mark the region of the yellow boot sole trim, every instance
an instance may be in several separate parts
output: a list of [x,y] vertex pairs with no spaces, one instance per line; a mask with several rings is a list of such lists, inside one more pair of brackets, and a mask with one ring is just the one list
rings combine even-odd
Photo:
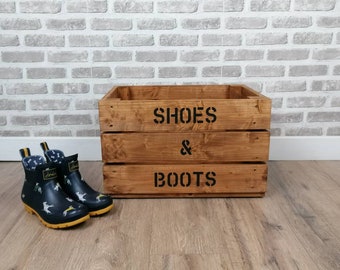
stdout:
[[90,218],[90,215],[87,215],[83,217],[73,221],[69,222],[62,223],[56,224],[52,224],[47,222],[33,209],[24,203],[24,206],[27,212],[31,214],[35,214],[38,217],[42,224],[49,228],[55,229],[59,229],[71,227],[79,224],[84,222]]
[[89,214],[91,216],[96,216],[104,214],[108,212],[113,208],[114,204],[112,202],[112,204],[105,208],[94,211],[90,211]]

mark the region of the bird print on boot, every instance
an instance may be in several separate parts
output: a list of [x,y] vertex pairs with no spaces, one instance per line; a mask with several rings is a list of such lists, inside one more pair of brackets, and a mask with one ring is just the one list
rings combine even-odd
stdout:
[[101,198],[106,196],[102,194],[99,194],[96,198],[97,201],[100,201]]
[[76,192],[76,194],[78,197],[79,201],[84,202],[86,201],[84,197],[85,197],[86,193],[83,194],[79,192]]
[[72,184],[70,180],[70,179],[67,178],[67,176],[64,176],[64,183],[65,183],[70,186],[72,186]]
[[63,212],[63,216],[66,216],[68,212],[73,211],[71,210],[75,210],[76,209],[72,206],[70,206],[64,211]]
[[61,187],[59,183],[57,183],[54,188],[55,191],[60,191],[58,190],[62,188]]
[[50,205],[46,202],[43,202],[43,211],[47,213],[47,214],[51,214],[51,211],[48,209],[55,206],[54,205]]
[[40,186],[39,187],[39,183],[36,183],[34,189],[34,191],[36,191],[40,193],[41,194],[42,194],[42,190]]

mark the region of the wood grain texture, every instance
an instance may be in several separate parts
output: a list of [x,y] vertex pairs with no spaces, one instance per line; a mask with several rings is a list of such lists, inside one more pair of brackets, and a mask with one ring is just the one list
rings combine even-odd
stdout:
[[[188,133],[104,133],[101,135],[102,157],[104,163],[117,163],[121,162],[126,163],[154,164],[161,163],[213,163],[239,161],[243,162],[248,161],[254,161],[259,162],[268,160],[269,150],[269,132],[265,131],[257,132],[210,132]],[[188,147],[190,147],[191,153],[182,154],[183,141],[189,141]]]
[[190,164],[185,165],[104,165],[103,169],[104,181],[104,191],[114,196],[125,197],[139,197],[140,195],[152,197],[163,196],[174,197],[178,196],[199,197],[216,197],[241,196],[263,196],[266,190],[267,172],[267,164]]
[[[52,230],[41,225],[37,218],[25,212],[21,203],[20,198],[23,176],[22,165],[17,162],[0,162],[0,213],[2,217],[0,224],[0,269],[6,270],[13,269],[56,270],[63,269],[198,269],[316,269],[340,269],[340,161],[277,161],[269,163],[267,195],[262,198],[198,199],[115,199],[115,208],[105,216],[94,218],[75,228],[64,230]],[[83,176],[94,188],[102,189],[102,164],[98,162],[81,162],[80,166]]]

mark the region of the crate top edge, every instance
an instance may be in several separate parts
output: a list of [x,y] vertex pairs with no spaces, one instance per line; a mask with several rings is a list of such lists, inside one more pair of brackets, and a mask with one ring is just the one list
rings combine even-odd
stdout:
[[[161,100],[205,100],[209,99],[214,100],[242,100],[253,99],[271,101],[271,99],[252,89],[244,84],[228,84],[224,85],[149,85],[127,86],[115,86],[109,90],[103,98],[98,102],[101,104],[105,104],[106,102],[117,101],[138,101],[146,100],[144,101]],[[162,98],[162,95],[169,95],[171,90],[174,97],[169,98],[168,96]],[[202,98],[200,94],[206,95]],[[182,97],[183,94],[186,97]],[[190,96],[195,95],[197,96]]]

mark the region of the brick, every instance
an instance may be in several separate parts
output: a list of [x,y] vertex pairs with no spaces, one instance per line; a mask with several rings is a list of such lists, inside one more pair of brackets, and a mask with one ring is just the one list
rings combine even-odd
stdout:
[[81,100],[76,100],[75,106],[76,110],[97,110],[98,108],[98,101],[100,100],[94,99],[83,99]]
[[180,78],[195,77],[196,75],[197,69],[194,67],[160,67],[159,70],[159,78]]
[[11,84],[6,86],[6,93],[9,95],[35,95],[46,94],[48,93],[47,86],[46,84],[42,83],[17,83],[15,84]]
[[282,108],[283,100],[283,98],[274,98],[270,99],[272,100],[272,108]]
[[55,125],[87,125],[92,124],[92,122],[91,115],[87,114],[67,114],[63,115],[54,115],[54,119],[53,120]]
[[132,21],[129,19],[120,19],[102,18],[94,18],[91,24],[91,29],[96,30],[115,30],[119,31],[126,30],[131,30],[132,28]]
[[331,101],[331,106],[334,107],[340,107],[340,97],[333,97]]
[[101,50],[99,51],[94,51],[93,54],[93,61],[96,62],[111,62],[124,61],[128,61],[132,60],[132,52],[126,51],[116,51],[112,50],[106,51]]
[[89,93],[90,89],[90,87],[88,84],[84,83],[56,83],[52,85],[52,93],[55,94],[84,94]]
[[23,76],[22,69],[20,68],[6,68],[8,67],[2,68],[0,66],[0,79],[21,79]]
[[286,33],[257,33],[255,34],[246,34],[246,45],[268,45],[283,44],[287,44],[288,40],[287,35]]
[[296,44],[330,44],[332,40],[332,33],[324,33],[306,32],[302,32],[298,33],[295,33],[293,37],[293,43]]
[[153,78],[154,76],[154,68],[152,67],[132,67],[118,66],[115,68],[115,72],[116,78]]
[[168,62],[175,61],[177,58],[177,52],[175,51],[162,51],[158,50],[156,51],[137,51],[136,54],[136,61],[139,62]]
[[66,110],[70,108],[70,103],[71,103],[70,99],[38,99],[34,100],[31,100],[30,102],[30,106],[31,110]]
[[50,19],[46,20],[46,25],[47,29],[61,31],[81,30],[84,30],[86,27],[86,23],[85,19]]
[[306,108],[317,107],[317,108],[321,107],[325,104],[326,100],[326,98],[324,97],[316,97],[305,96],[301,97],[292,97],[287,99],[287,107],[290,108]]
[[66,3],[67,12],[72,13],[103,13],[107,12],[107,0],[67,0]]
[[201,19],[186,19],[182,20],[181,25],[183,29],[198,30],[215,29],[219,29],[220,27],[220,18],[205,18]]
[[313,59],[320,60],[339,60],[340,58],[340,48],[329,48],[325,49],[318,49],[313,51]]
[[340,75],[340,65],[336,65],[338,66],[335,66],[333,71],[333,75]]
[[61,47],[65,46],[65,40],[64,36],[47,35],[43,34],[38,34],[40,35],[26,35],[25,38],[25,44],[26,46],[45,47]]
[[1,19],[0,22],[0,29],[7,30],[36,30],[41,28],[41,24],[39,19]]
[[70,35],[69,38],[69,45],[72,47],[108,47],[109,45],[109,40],[108,36],[104,35]]
[[240,66],[210,66],[206,67],[203,67],[202,72],[202,76],[205,77],[240,77],[242,72]]
[[20,12],[25,13],[46,13],[55,14],[60,12],[61,10],[62,3],[63,2],[54,0],[46,1],[48,0],[40,1],[23,1],[19,2],[19,6]]
[[12,116],[11,119],[11,124],[17,126],[39,126],[48,125],[50,124],[50,120],[49,115],[20,115],[16,116]]
[[267,59],[270,60],[301,60],[308,59],[309,54],[309,50],[307,49],[279,49],[275,50],[269,50],[267,55]]
[[231,29],[261,29],[266,28],[267,24],[267,19],[258,17],[230,17],[226,19],[226,25],[225,23],[226,28]]
[[22,137],[29,136],[30,134],[28,130],[3,130],[5,131],[0,131],[0,136],[9,137]]
[[219,56],[220,54],[219,50],[195,50],[193,51],[182,51],[180,56],[180,60],[186,62],[209,61],[215,61],[219,60]]
[[27,78],[32,79],[46,79],[65,78],[66,76],[66,72],[65,68],[48,68],[44,67],[46,68],[27,68]]
[[[7,120],[6,116],[0,116],[0,126],[4,126],[7,125]],[[0,134],[1,136],[1,132]]]
[[244,1],[242,0],[212,0],[208,1],[204,1],[203,6],[203,11],[206,12],[235,12],[242,11],[244,6]]
[[195,0],[189,1],[184,1],[186,0],[180,1],[175,1],[169,0],[171,1],[159,1],[157,7],[158,7],[157,11],[160,13],[193,13],[197,11],[198,9],[198,1],[193,1]]
[[252,66],[248,65],[250,66],[246,66],[245,71],[246,76],[249,77],[280,77],[284,76],[285,71],[285,67],[283,66],[262,66],[256,65]]
[[0,34],[0,47],[11,46],[19,46],[19,39],[17,35],[4,34]]
[[0,95],[4,94],[3,93],[3,87],[4,86],[0,85]]
[[281,128],[271,128],[270,131],[270,136],[281,136]]
[[23,51],[25,52],[19,51],[8,51],[6,52],[2,52],[1,54],[3,63],[4,62],[10,63],[23,62],[40,62],[44,61],[44,54],[43,52],[31,51]]
[[98,129],[91,129],[89,130],[77,130],[76,132],[76,136],[81,137],[99,137],[100,135],[100,130]]
[[123,35],[117,35],[113,36],[113,46],[120,47],[143,46],[150,46],[154,45],[154,39],[153,35],[143,34],[125,34]]
[[336,0],[295,0],[295,10],[300,11],[326,11],[333,10],[335,6],[336,2]]
[[290,0],[252,0],[251,3],[251,11],[289,11],[290,7]]
[[236,50],[227,49],[225,52],[224,60],[229,61],[231,60],[236,61],[241,61],[248,60],[246,61],[253,60],[258,60],[263,59],[264,53],[264,51],[262,50],[241,49]]
[[340,44],[340,33],[338,33],[337,36],[337,44]]
[[295,92],[306,91],[306,82],[304,81],[294,81],[288,80],[290,81],[281,81],[271,82],[267,82],[266,87],[266,92],[270,93],[275,92]]
[[288,17],[276,17],[272,19],[272,27],[275,28],[306,28],[311,26],[312,24],[312,18],[311,16],[299,17],[290,16]]
[[322,134],[322,128],[312,128],[300,127],[298,128],[292,128],[286,129],[285,134],[287,136],[321,136]]
[[88,67],[84,68],[73,68],[72,71],[72,78],[109,78],[112,76],[112,72],[110,67]]
[[307,121],[310,122],[340,122],[340,112],[338,111],[334,112],[309,112],[307,116]]
[[289,69],[289,76],[293,76],[291,77],[298,76],[317,76],[326,75],[328,70],[328,66],[324,65],[297,65],[293,66],[290,66]]
[[18,100],[4,99],[0,99],[0,111],[3,110],[7,111],[8,110],[24,110],[26,109],[26,105],[25,100]]
[[86,62],[88,58],[88,54],[87,51],[60,51],[56,52],[52,51],[53,52],[48,52],[48,61],[51,62],[57,63],[70,62]]
[[340,91],[340,80],[318,80],[312,82],[311,90],[314,91]]
[[12,1],[8,2],[2,1],[1,5],[0,6],[0,13],[15,13],[16,10],[15,3],[16,2]]
[[340,17],[327,17],[323,16],[325,17],[321,17],[317,20],[317,24],[319,27],[332,28],[339,28],[340,26]]
[[242,41],[242,36],[239,34],[203,34],[202,37],[202,45],[205,46],[237,46],[241,45]]
[[112,84],[114,83],[106,83],[104,84],[94,84],[93,88],[93,92],[94,94],[98,94],[102,95],[107,93],[108,91],[112,89],[114,85]]
[[175,29],[177,26],[176,19],[167,19],[154,18],[150,19],[141,19],[137,21],[137,28],[141,30],[168,30]]
[[303,118],[303,114],[302,112],[298,112],[296,113],[272,113],[271,118],[272,123],[298,123],[302,122]]
[[164,34],[160,36],[160,45],[163,46],[197,46],[198,44],[198,35],[193,35],[175,34]]
[[340,136],[340,127],[332,127],[328,128],[327,132],[327,136]]
[[144,1],[138,0],[140,1],[134,0],[119,0],[114,2],[114,11],[118,13],[152,13],[153,11],[153,1]]
[[42,129],[33,132],[33,136],[38,137],[68,137],[72,136],[72,131],[70,130],[64,130],[64,127],[63,130],[40,130]]

